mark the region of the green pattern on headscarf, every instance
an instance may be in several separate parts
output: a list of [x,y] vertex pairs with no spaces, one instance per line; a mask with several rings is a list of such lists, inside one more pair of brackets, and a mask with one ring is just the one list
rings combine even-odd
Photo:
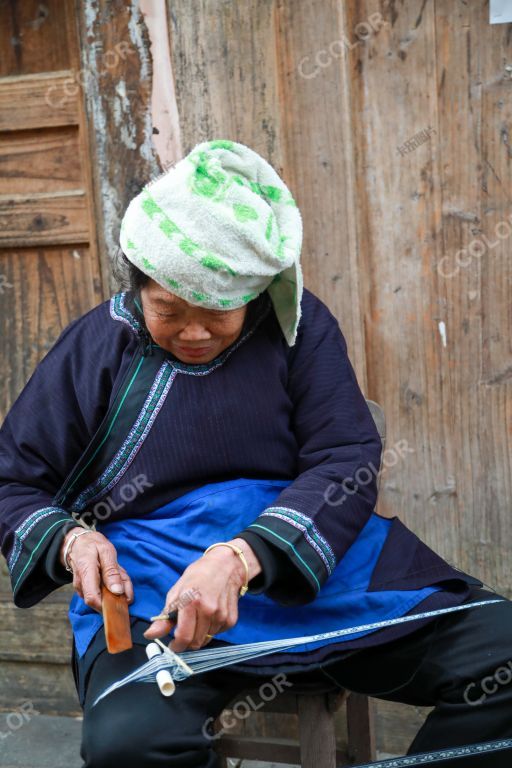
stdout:
[[211,140],[209,144],[210,149],[217,149],[221,148],[223,149],[232,150],[234,146],[234,142],[229,140]]
[[190,256],[199,255],[201,264],[215,271],[226,270],[229,274],[236,275],[236,271],[226,262],[214,254],[210,251],[206,251],[196,242],[185,234],[176,223],[172,221],[146,190],[141,205],[143,211],[153,220],[157,220],[160,229],[167,238],[174,238],[175,234],[181,237],[177,244],[181,251]]
[[191,179],[191,191],[195,194],[216,200],[224,199],[228,188],[233,181],[227,174],[215,169],[212,165],[211,160],[207,153],[203,151],[198,154],[199,158],[194,172]]
[[193,256],[195,252],[199,247],[194,241],[187,237],[186,237],[179,241],[179,246],[182,251],[190,256]]
[[202,302],[206,301],[208,297],[207,296],[206,294],[194,291],[192,291],[192,295],[197,301]]
[[201,264],[206,267],[215,271],[223,270],[227,270],[233,276],[237,274],[237,272],[226,264],[224,261],[213,254],[208,254],[201,259]]
[[258,219],[258,214],[254,208],[250,206],[243,204],[234,204],[233,209],[236,217],[238,221],[243,222],[251,220]]
[[155,265],[152,264],[147,258],[148,257],[143,257],[143,264],[145,268],[150,270],[153,271],[156,269]]

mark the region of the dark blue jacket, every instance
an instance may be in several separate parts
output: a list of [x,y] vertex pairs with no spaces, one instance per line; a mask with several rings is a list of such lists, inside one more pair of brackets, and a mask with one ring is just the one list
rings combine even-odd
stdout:
[[[71,510],[89,516],[108,507],[111,520],[142,515],[206,483],[240,477],[292,479],[270,511],[241,534],[253,547],[264,568],[250,586],[285,604],[310,602],[364,526],[376,504],[381,442],[348,356],[346,343],[337,321],[322,301],[305,289],[296,345],[289,349],[280,330],[267,291],[250,303],[241,336],[211,363],[186,365],[167,353],[173,372],[170,380],[156,379],[144,411],[131,414],[138,431],[109,471],[94,479],[81,495],[62,506],[55,503],[56,494],[104,418],[136,351],[152,348],[137,298],[130,292],[117,294],[68,325],[32,375],[0,428],[0,545],[11,575],[15,604],[27,608],[72,579],[57,558],[63,535],[75,523]],[[417,610],[460,603],[468,593],[470,584],[482,583],[445,562],[395,517],[368,589],[410,589],[441,583],[446,588],[428,598]],[[419,628],[416,622],[380,631],[360,640],[359,645],[381,642]],[[140,477],[148,479],[143,491],[130,501],[122,489],[141,482]],[[127,416],[115,427],[122,439],[134,425]],[[293,548],[280,544],[282,540],[294,542]]]

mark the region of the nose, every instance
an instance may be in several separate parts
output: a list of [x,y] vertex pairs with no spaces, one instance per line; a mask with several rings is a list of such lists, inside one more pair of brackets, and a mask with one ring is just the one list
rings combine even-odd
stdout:
[[179,341],[206,341],[211,339],[211,334],[200,322],[189,322],[180,332],[178,335]]

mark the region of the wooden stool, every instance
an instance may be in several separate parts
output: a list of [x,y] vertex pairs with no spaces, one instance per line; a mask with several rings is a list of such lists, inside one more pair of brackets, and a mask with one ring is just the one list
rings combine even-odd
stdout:
[[[292,739],[251,736],[243,734],[221,736],[216,743],[216,751],[221,757],[221,768],[227,768],[227,758],[239,758],[297,765],[307,768],[334,768],[373,761],[376,757],[373,718],[373,703],[365,696],[340,690],[336,692],[317,692],[300,693],[284,692],[265,705],[263,712],[298,715],[299,743]],[[345,703],[348,736],[346,749],[337,748],[334,715]],[[244,692],[236,700],[258,700],[258,690]]]
[[[224,731],[216,742],[216,751],[221,757],[222,768],[227,768],[227,757],[299,765],[303,768],[333,768],[374,761],[376,757],[373,711],[373,702],[366,696],[344,690],[329,688],[320,685],[300,692],[294,685],[293,691],[284,691],[263,706],[262,712],[298,715],[299,740],[248,735],[241,733],[230,735]],[[346,710],[347,732],[347,749],[340,749],[336,743],[335,714],[344,703]],[[383,409],[374,401],[366,400],[371,412],[381,439],[384,451],[386,429]],[[258,700],[258,690],[249,690],[237,696],[236,702]],[[221,716],[216,723],[217,732],[222,731]]]

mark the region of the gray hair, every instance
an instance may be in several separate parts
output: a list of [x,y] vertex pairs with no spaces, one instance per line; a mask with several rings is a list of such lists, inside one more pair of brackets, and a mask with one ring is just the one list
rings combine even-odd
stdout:
[[112,260],[112,273],[119,290],[130,290],[134,292],[140,289],[146,285],[150,278],[131,262],[126,256],[122,249],[118,248]]

